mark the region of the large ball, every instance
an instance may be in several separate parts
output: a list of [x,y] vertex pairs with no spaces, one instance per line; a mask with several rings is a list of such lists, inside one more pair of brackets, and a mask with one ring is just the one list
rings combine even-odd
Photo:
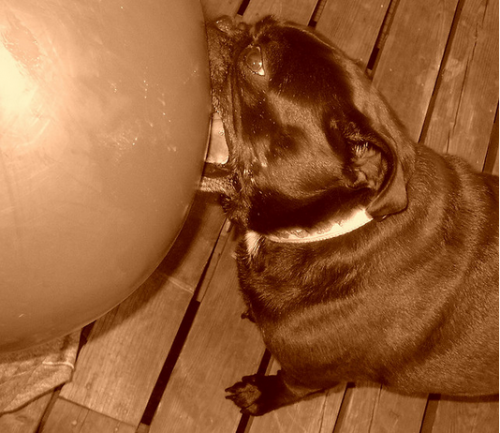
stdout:
[[164,257],[184,221],[200,179],[205,154],[210,108],[208,64],[203,16],[198,0],[4,0],[0,5],[0,351],[18,350],[70,332],[88,323],[117,305],[144,281]]

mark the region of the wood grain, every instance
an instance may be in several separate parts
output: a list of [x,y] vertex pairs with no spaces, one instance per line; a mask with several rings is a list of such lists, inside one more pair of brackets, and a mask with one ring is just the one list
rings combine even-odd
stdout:
[[[259,417],[254,418],[251,423],[251,427],[248,433],[261,433],[265,432],[282,433],[331,433],[335,425],[345,393],[345,384],[343,384],[305,400],[298,402],[293,405],[284,407]],[[279,369],[279,364],[273,359],[269,369],[268,374],[275,374]]]
[[337,0],[327,2],[318,22],[316,28],[354,60],[359,63],[361,67],[366,67],[376,43],[380,31],[390,2],[390,0],[373,1],[371,0]]
[[274,15],[278,17],[305,25],[307,25],[312,17],[318,0],[307,0],[290,2],[285,0],[251,0],[243,16],[245,21],[249,22],[253,22],[267,15]]
[[200,283],[199,287],[196,293],[196,300],[201,303],[211,283],[217,269],[219,262],[226,247],[227,242],[231,239],[232,233],[232,224],[228,219],[224,225],[221,231],[208,266],[205,275],[203,279]]
[[169,281],[162,282],[160,287],[152,282],[159,276],[152,278],[146,284],[118,307],[95,324],[88,343],[84,346],[78,358],[75,373],[72,381],[63,387],[61,394],[64,398],[98,412],[133,425],[138,425],[176,334],[192,295]]
[[490,174],[499,175],[499,134],[498,111],[498,104],[497,106],[497,110],[493,126],[487,154],[483,171]]
[[208,20],[212,20],[217,18],[223,15],[235,16],[237,13],[243,0],[201,0],[202,9],[205,17]]
[[411,137],[415,140],[419,139],[424,121],[434,89],[457,6],[459,0],[400,0],[394,15],[393,21],[374,72],[374,83],[379,89],[407,128]]
[[347,389],[343,404],[340,412],[338,421],[335,427],[334,433],[368,433],[372,422],[373,416],[379,397],[382,388],[378,385],[366,383],[360,383],[353,387]]
[[95,412],[62,399],[58,399],[55,404],[51,415],[42,429],[40,433],[135,433],[136,429],[135,427]]
[[443,399],[444,400],[433,400],[429,401],[426,418],[421,433],[497,433],[499,430],[498,426],[499,410],[498,400],[489,402],[474,401],[466,402],[455,401]]
[[218,195],[199,192],[195,197],[193,204],[186,221],[181,231],[167,256],[157,271],[191,293],[196,290],[202,273],[208,262],[226,219],[225,215],[220,205],[220,201]]
[[371,426],[370,433],[419,433],[421,428],[423,418],[427,404],[427,396],[418,397],[404,395],[392,392],[382,387],[377,404],[375,408]]
[[118,420],[134,425],[138,425],[181,322],[210,256],[224,218],[218,205],[206,201],[200,196],[193,206],[187,221],[176,243],[167,257],[151,277],[129,298],[101,319],[96,322],[87,343],[79,355],[73,380],[62,388],[61,397]]
[[240,413],[236,406],[225,398],[224,390],[245,375],[255,373],[265,350],[259,332],[251,322],[240,319],[244,308],[238,289],[235,261],[233,257],[235,241],[230,239],[223,252],[216,270],[204,297],[186,342],[176,364],[160,405],[151,425],[151,433],[169,432],[212,433],[234,432],[240,420]]
[[428,126],[423,137],[425,144],[436,150],[454,154],[464,157],[478,170],[482,170],[489,143],[498,103],[498,1],[478,0],[466,0],[463,4],[458,21],[451,39],[438,85],[438,90],[428,122]]

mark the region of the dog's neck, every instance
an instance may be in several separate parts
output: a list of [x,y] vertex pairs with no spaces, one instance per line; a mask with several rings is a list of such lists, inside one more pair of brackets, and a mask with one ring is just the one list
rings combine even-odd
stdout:
[[324,221],[309,229],[297,228],[278,230],[272,233],[264,234],[249,230],[246,234],[247,247],[249,251],[253,251],[257,246],[256,244],[263,238],[276,243],[301,244],[323,241],[341,236],[360,228],[374,219],[367,213],[366,209],[356,209],[348,216],[340,220],[337,218]]

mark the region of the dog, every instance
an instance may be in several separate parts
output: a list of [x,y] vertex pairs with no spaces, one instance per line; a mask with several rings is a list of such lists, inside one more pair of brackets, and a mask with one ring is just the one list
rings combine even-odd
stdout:
[[260,415],[344,382],[373,381],[405,394],[436,393],[457,396],[498,394],[498,177],[475,173],[459,158],[440,154],[410,140],[406,132],[364,73],[328,40],[309,28],[267,17],[250,26],[225,16],[207,25],[213,104],[222,121],[230,158],[225,166],[224,209],[243,235],[236,254],[240,289],[251,319],[259,329],[266,346],[282,367],[277,375],[249,375],[227,389],[228,397],[247,414]]

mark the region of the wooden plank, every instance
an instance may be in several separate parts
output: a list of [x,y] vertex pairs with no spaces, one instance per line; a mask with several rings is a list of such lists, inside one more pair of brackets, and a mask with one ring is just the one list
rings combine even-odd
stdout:
[[492,126],[494,122],[498,100],[498,1],[478,0],[466,0],[460,13],[459,20],[452,37],[439,83],[438,91],[425,135],[425,144],[438,151],[451,153],[464,157],[478,170],[482,169],[489,142]]
[[383,387],[380,393],[378,401],[375,409],[371,426],[370,433],[419,433],[421,428],[427,404],[427,397],[419,397],[403,395],[389,391]]
[[213,20],[219,17],[224,15],[235,16],[237,13],[243,0],[226,0],[222,1],[218,0],[201,0],[201,3],[204,15],[207,20]]
[[274,15],[281,18],[305,25],[307,25],[312,17],[318,0],[305,0],[293,2],[289,2],[282,0],[251,0],[243,15],[245,21],[249,22],[253,22],[267,15]]
[[485,164],[483,170],[486,174],[487,173],[493,174],[499,176],[499,134],[498,111],[498,105],[497,107],[497,111],[491,134],[490,142],[488,148],[488,152],[486,157]]
[[[284,407],[259,417],[254,418],[251,423],[251,427],[248,433],[260,433],[264,432],[283,433],[331,433],[334,428],[344,396],[346,386],[344,384],[309,399],[298,402],[293,405]],[[268,374],[275,374],[279,369],[279,364],[273,359]]]
[[193,204],[183,228],[167,256],[159,267],[159,271],[180,286],[192,293],[196,290],[199,280],[212,252],[226,218],[221,206],[219,196],[200,192],[195,197]]
[[200,198],[194,205],[187,222],[176,243],[167,257],[151,277],[134,294],[95,324],[88,341],[80,353],[72,382],[63,387],[61,397],[131,425],[138,425],[181,322],[211,253],[224,218],[217,204],[206,203]]
[[378,401],[381,390],[380,386],[375,384],[359,383],[353,387],[347,389],[344,400],[334,432],[335,433],[369,433],[374,411]]
[[239,293],[236,271],[236,265],[233,256],[235,242],[232,238],[227,244],[192,326],[186,342],[175,366],[159,407],[151,425],[150,433],[170,432],[188,433],[234,433],[240,420],[240,413],[236,406],[225,398],[224,390],[245,375],[255,373],[265,350],[259,332],[251,322],[241,319],[241,315],[244,310],[243,302]]
[[328,390],[324,393],[309,400],[304,400],[293,405],[281,408],[263,416],[254,418],[250,428],[249,433],[261,433],[265,432],[282,433],[331,433],[334,428],[340,408],[344,394],[345,386],[340,387]]
[[462,402],[444,399],[442,400],[430,400],[423,427],[421,433],[497,433],[499,430],[498,422],[499,416],[499,408],[498,401],[484,402]]
[[[169,281],[161,281],[157,272],[142,288],[95,324],[88,343],[83,347],[78,359],[73,380],[62,388],[61,396],[73,402],[132,425],[138,425],[180,324],[191,299],[192,295]],[[55,407],[50,416],[56,411]]]
[[330,39],[351,58],[360,64],[361,67],[366,67],[374,48],[391,0],[382,0],[378,1],[368,0],[337,0],[327,2],[318,21],[316,28],[322,33]]
[[135,427],[95,412],[62,399],[58,399],[55,404],[53,410],[54,415],[49,417],[46,423],[42,428],[40,433],[136,433]]
[[53,393],[47,393],[17,411],[0,416],[0,432],[5,433],[33,433],[37,432],[43,416],[51,400]]
[[408,129],[410,136],[415,140],[419,139],[422,128],[441,63],[457,6],[459,0],[444,0],[437,3],[435,0],[400,0],[395,12],[392,24],[385,44],[382,48],[381,54],[374,71],[374,83],[382,93]]
[[196,301],[201,303],[215,274],[221,257],[227,243],[230,239],[232,234],[231,227],[232,229],[232,224],[228,219],[221,231],[208,266],[205,276],[202,281],[199,288],[196,293]]

